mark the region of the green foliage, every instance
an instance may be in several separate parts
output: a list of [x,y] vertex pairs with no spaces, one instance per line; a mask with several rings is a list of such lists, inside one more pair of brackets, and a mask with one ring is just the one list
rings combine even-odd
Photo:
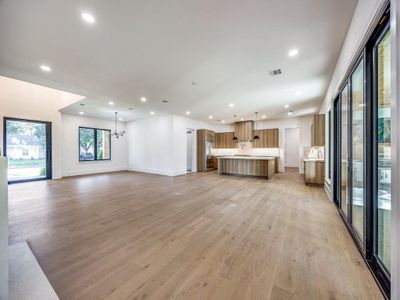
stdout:
[[94,130],[92,129],[84,128],[80,128],[80,147],[82,147],[85,151],[86,152],[93,146],[94,142]]
[[46,176],[46,168],[41,168],[40,171],[40,176]]

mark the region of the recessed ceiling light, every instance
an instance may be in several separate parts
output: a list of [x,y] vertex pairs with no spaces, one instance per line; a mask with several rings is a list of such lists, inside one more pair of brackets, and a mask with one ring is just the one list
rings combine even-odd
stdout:
[[144,97],[141,97],[140,100],[141,102],[145,102],[148,100]]
[[156,113],[154,111],[150,111],[150,114],[153,115]]
[[190,115],[190,111],[186,111],[186,115]]
[[114,102],[113,101],[109,101],[108,104],[112,106],[114,105]]
[[221,123],[225,123],[225,121],[223,120],[221,120]]
[[292,113],[294,112],[290,111],[288,113],[289,116],[293,114]]
[[288,109],[286,108],[289,108],[289,104],[286,104],[285,103],[284,108]]
[[234,103],[230,103],[229,106],[229,107],[233,108],[234,107]]
[[290,57],[294,57],[298,55],[299,51],[298,49],[293,49],[289,51],[288,56]]
[[213,119],[213,116],[211,115],[210,114],[209,119]]
[[239,119],[242,121],[244,121],[244,118]]
[[84,112],[82,111],[79,112],[80,115],[84,115]]
[[119,121],[122,121],[124,119],[120,118],[119,117]]
[[51,68],[49,66],[45,65],[41,65],[40,68],[42,71],[47,72],[51,72]]
[[94,16],[89,13],[85,12],[84,12],[80,14],[82,15],[81,16],[84,21],[90,24],[94,24],[95,23],[95,19]]
[[262,115],[262,118],[265,119],[266,117],[266,115]]
[[302,94],[302,91],[297,91],[296,94],[298,96]]

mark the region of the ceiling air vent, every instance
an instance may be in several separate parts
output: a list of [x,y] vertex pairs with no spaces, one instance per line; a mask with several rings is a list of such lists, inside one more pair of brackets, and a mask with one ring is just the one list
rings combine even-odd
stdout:
[[276,76],[282,74],[282,73],[281,69],[277,69],[270,71],[270,73],[271,76]]

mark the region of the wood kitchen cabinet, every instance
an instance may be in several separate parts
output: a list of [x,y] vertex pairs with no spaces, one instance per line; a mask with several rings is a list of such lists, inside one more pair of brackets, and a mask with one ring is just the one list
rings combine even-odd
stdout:
[[252,121],[244,121],[242,122],[238,122],[234,123],[234,135],[238,140],[239,141],[248,141],[253,139],[254,135],[253,131],[254,127],[254,122]]
[[324,146],[325,144],[325,116],[324,114],[320,114],[318,115],[314,115],[313,120],[312,129],[312,146]]
[[324,185],[325,171],[325,162],[322,160],[305,160],[304,163],[304,173],[305,183],[308,185],[313,185],[322,186]]
[[215,140],[215,132],[209,130],[203,129],[199,129],[201,130],[197,130],[197,172],[205,172],[210,171],[215,169],[214,165],[214,161],[211,154],[211,149],[214,148]]
[[234,136],[234,132],[224,132],[220,133],[215,133],[215,142],[214,147],[217,148],[237,148],[237,143],[233,141]]
[[279,130],[280,129],[276,128],[274,129],[254,130],[254,135],[258,135],[259,139],[253,141],[253,147],[256,148],[279,148]]

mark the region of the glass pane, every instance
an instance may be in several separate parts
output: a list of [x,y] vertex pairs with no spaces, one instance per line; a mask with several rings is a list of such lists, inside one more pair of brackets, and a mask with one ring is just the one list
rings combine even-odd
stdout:
[[391,199],[391,112],[390,108],[391,102],[391,96],[390,45],[390,35],[389,31],[378,45],[377,50],[377,82],[378,96],[377,102],[378,107],[377,114],[377,133],[378,169],[377,174],[378,226],[378,256],[387,269],[390,270],[390,251]]
[[110,159],[110,131],[106,130],[97,130],[97,159],[99,160]]
[[79,131],[80,154],[79,159],[82,161],[94,160],[94,129],[86,128],[80,128]]
[[364,111],[365,107],[364,96],[364,72],[363,61],[361,61],[351,77],[352,83],[352,152],[352,197],[353,195],[352,204],[352,220],[353,226],[359,234],[360,238],[363,239],[364,207],[365,206],[364,191]]
[[349,189],[348,184],[348,109],[349,105],[348,92],[348,85],[346,85],[341,95],[341,201],[340,206],[343,212],[347,215],[348,201],[348,194],[349,196],[348,189]]
[[42,123],[37,123],[33,122],[8,120],[6,122],[6,152],[9,162],[8,177],[9,181],[34,179],[47,177],[46,160],[46,125]]

